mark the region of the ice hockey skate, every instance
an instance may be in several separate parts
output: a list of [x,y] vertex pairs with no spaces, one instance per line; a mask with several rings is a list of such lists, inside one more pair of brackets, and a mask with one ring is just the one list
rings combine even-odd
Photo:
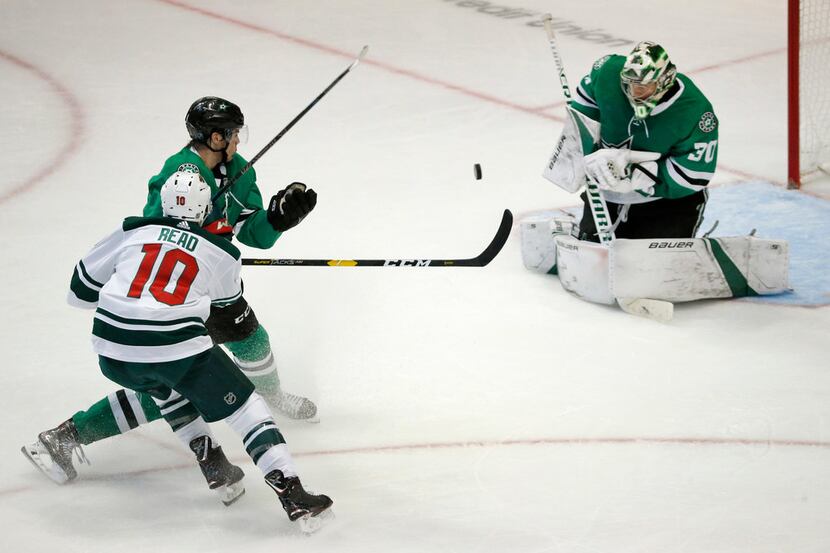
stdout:
[[297,521],[302,532],[308,534],[315,532],[321,528],[326,521],[334,517],[331,507],[333,502],[328,496],[311,494],[304,489],[298,477],[287,477],[279,470],[273,470],[265,476],[266,483],[276,492],[285,511],[291,521]]
[[297,395],[285,392],[279,390],[273,397],[266,400],[272,407],[275,411],[295,420],[302,420],[312,423],[318,423],[317,408],[315,404],[307,398]]
[[89,463],[81,447],[76,428],[71,418],[57,427],[39,433],[37,441],[27,446],[23,446],[21,450],[30,462],[49,478],[58,484],[63,484],[73,480],[78,476],[72,461],[73,453],[77,454],[78,462]]
[[265,400],[274,413],[283,415],[291,419],[314,423],[320,422],[317,416],[317,408],[314,402],[305,397],[283,391],[274,360],[273,355],[269,354],[264,361],[245,361],[235,356],[234,360],[237,365],[255,386],[257,391]]
[[191,441],[189,447],[196,455],[201,470],[210,489],[215,491],[224,505],[229,506],[239,499],[246,492],[242,483],[244,473],[241,468],[232,464],[226,457],[221,447],[213,447],[212,441],[209,436],[202,436]]

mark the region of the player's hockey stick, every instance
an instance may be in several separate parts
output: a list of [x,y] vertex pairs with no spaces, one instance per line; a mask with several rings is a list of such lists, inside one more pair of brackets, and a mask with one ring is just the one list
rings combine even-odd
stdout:
[[210,201],[215,202],[220,196],[226,192],[279,140],[309,111],[360,62],[368,51],[368,44],[362,48],[362,49],[355,60],[330,83],[325,89],[294,118],[267,144],[241,169],[239,173],[228,179],[226,183],[222,185],[212,197]]
[[513,219],[512,213],[505,208],[501,222],[495,235],[483,252],[474,258],[460,259],[425,259],[421,258],[399,259],[276,259],[242,258],[242,265],[267,266],[317,266],[340,267],[483,267],[493,260],[503,247],[511,231]]
[[[597,183],[590,178],[585,178],[586,195],[601,245],[610,246],[615,237],[606,202],[599,190]],[[671,320],[673,313],[673,306],[671,302],[641,298],[616,298],[618,304],[622,310],[628,313],[645,317],[662,322]],[[542,20],[557,69],[560,82],[566,101],[570,102],[572,98],[552,23],[552,14],[544,14]]]

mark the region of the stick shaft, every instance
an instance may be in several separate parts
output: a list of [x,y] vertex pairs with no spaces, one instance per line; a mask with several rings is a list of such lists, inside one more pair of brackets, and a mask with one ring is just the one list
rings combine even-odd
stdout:
[[564,69],[564,65],[560,55],[554,30],[552,24],[552,16],[546,13],[543,17],[543,23],[548,39],[557,69],[563,93],[567,101],[571,101],[572,97],[568,82]]
[[210,201],[214,202],[223,194],[228,190],[272,147],[303,117],[335,86],[363,59],[368,50],[368,46],[365,45],[354,61],[331,82],[324,90],[295,117],[267,144],[235,175],[219,188]]

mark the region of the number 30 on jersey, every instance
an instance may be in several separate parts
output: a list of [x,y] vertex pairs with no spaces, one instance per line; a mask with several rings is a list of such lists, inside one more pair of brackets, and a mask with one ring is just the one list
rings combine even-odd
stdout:
[[713,140],[709,142],[698,142],[694,144],[695,151],[688,155],[688,160],[698,162],[703,160],[707,163],[711,163],[714,159],[718,140]]

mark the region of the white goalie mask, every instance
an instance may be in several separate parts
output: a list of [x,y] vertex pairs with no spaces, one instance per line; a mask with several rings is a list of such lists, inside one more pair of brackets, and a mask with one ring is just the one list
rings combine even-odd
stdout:
[[[658,44],[648,41],[643,41],[638,44],[626,58],[625,62],[620,75],[622,88],[632,108],[637,119],[645,119],[657,105],[666,93],[675,83],[677,72],[675,65],[671,62],[665,49]],[[636,98],[632,91],[632,85],[644,85],[655,84],[654,92],[646,98]]]
[[209,212],[211,205],[211,188],[198,172],[190,172],[178,171],[170,176],[161,188],[160,195],[162,209],[165,216],[194,222],[201,225]]

